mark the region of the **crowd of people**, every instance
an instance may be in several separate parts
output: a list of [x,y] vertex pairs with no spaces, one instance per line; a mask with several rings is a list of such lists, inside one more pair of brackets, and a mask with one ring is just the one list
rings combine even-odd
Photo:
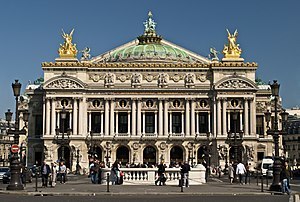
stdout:
[[44,187],[48,187],[48,185],[51,187],[55,187],[57,181],[60,181],[61,184],[65,184],[66,181],[67,169],[63,161],[57,162],[52,162],[50,167],[45,160],[41,166],[40,168],[40,172],[42,179],[42,186]]

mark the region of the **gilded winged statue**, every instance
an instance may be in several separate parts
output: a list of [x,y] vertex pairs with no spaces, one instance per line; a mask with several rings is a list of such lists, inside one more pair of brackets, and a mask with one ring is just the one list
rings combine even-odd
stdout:
[[241,54],[242,51],[236,41],[238,33],[236,29],[234,33],[235,34],[231,34],[228,29],[226,29],[228,34],[228,44],[224,45],[223,53],[226,59],[227,58],[239,58]]
[[62,37],[65,39],[64,44],[60,44],[60,47],[58,51],[61,58],[76,58],[77,54],[78,50],[77,52],[76,44],[73,44],[72,41],[72,37],[74,30],[73,28],[71,32],[70,33],[70,34],[65,33],[63,29],[62,32],[63,32]]

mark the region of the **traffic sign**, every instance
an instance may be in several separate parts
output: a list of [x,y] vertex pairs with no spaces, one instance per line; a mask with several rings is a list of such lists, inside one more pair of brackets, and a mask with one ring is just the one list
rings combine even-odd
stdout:
[[17,153],[19,150],[19,146],[17,144],[13,144],[11,147],[11,152],[13,153]]

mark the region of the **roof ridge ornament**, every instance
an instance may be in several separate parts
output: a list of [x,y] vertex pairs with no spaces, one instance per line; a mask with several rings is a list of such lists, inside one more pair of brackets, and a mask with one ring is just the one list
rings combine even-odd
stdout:
[[73,44],[72,41],[72,37],[74,30],[73,28],[71,32],[70,33],[70,34],[64,32],[64,30],[62,30],[62,36],[64,39],[65,40],[63,44],[60,44],[60,47],[58,51],[60,58],[76,58],[78,50],[77,52],[76,44]]
[[138,37],[137,37],[139,41],[139,44],[143,44],[158,43],[162,40],[162,37],[156,34],[156,24],[157,24],[152,18],[153,16],[151,11],[149,11],[148,14],[148,19],[143,23],[145,27],[144,34]]
[[222,61],[226,61],[231,60],[229,61],[238,60],[243,60],[243,58],[240,58],[242,51],[237,42],[237,37],[238,33],[237,28],[233,34],[232,35],[228,29],[226,29],[228,34],[228,44],[225,44],[224,47],[223,51],[224,57]]

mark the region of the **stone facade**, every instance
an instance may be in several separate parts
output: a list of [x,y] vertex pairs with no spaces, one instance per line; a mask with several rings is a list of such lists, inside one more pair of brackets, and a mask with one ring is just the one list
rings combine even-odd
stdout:
[[[44,75],[44,83],[37,88],[31,89],[27,88],[27,93],[31,99],[29,103],[30,112],[29,139],[29,151],[32,155],[32,159],[28,159],[28,164],[34,164],[40,157],[42,151],[42,157],[50,162],[59,159],[61,152],[61,140],[64,135],[65,142],[64,157],[68,166],[74,171],[77,158],[82,169],[87,168],[89,164],[89,158],[95,154],[95,158],[110,164],[117,160],[124,164],[139,163],[148,163],[155,164],[163,161],[167,164],[188,160],[192,163],[200,163],[204,161],[212,165],[224,167],[226,163],[234,159],[234,145],[238,146],[238,159],[253,166],[264,156],[271,156],[273,152],[273,138],[266,134],[267,126],[264,117],[264,112],[272,107],[270,85],[259,85],[255,83],[257,64],[253,62],[246,62],[241,58],[225,58],[221,61],[203,57],[169,42],[163,39],[154,32],[149,33],[145,31],[144,35],[135,40],[101,55],[90,58],[85,57],[82,61],[72,58],[59,58],[54,62],[46,62],[42,64]],[[66,119],[62,120],[61,114],[62,110],[66,110]]]

